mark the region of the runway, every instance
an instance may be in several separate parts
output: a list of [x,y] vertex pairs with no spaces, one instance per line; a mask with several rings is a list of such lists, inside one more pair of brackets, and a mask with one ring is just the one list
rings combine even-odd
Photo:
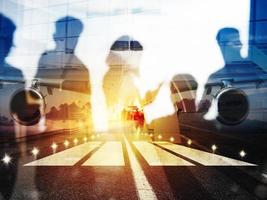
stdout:
[[[76,130],[72,132],[65,132],[8,145],[0,145],[3,158],[7,154],[11,159],[9,163],[5,163],[3,159],[0,165],[1,171],[1,198],[12,199],[130,199],[260,199],[267,194],[266,177],[258,170],[262,168],[261,163],[255,163],[240,155],[225,156],[218,150],[196,148],[193,144],[172,142],[163,136],[161,140],[152,140],[147,133],[114,133],[94,134]],[[38,153],[34,153],[33,149],[38,149]],[[5,184],[8,180],[11,184]]]

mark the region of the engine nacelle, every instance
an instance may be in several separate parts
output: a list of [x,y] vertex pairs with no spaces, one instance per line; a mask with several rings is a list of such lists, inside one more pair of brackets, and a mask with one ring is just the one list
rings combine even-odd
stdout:
[[45,107],[45,101],[43,96],[40,92],[33,88],[22,88],[18,90],[13,94],[13,95],[10,102],[10,113],[13,119],[20,124],[23,125],[29,126],[37,124],[40,120],[43,115],[44,115]]
[[227,87],[219,91],[219,92],[216,96],[218,112],[217,119],[219,121],[223,124],[228,125],[235,125],[239,124],[246,119],[247,116],[249,111],[249,105],[248,98],[244,91],[238,88],[232,87]]

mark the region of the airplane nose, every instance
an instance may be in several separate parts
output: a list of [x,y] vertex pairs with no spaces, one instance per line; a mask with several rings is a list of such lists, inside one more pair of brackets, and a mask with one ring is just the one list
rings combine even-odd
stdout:
[[235,125],[239,124],[246,119],[249,109],[249,104],[247,96],[244,91],[238,88],[233,87],[229,87],[221,90],[216,96],[218,109],[218,113],[217,120],[226,125]]
[[10,113],[13,119],[20,124],[28,126],[37,124],[44,113],[44,107],[45,105],[44,98],[41,93],[36,90],[32,88],[24,88],[16,91],[11,99],[10,104]]

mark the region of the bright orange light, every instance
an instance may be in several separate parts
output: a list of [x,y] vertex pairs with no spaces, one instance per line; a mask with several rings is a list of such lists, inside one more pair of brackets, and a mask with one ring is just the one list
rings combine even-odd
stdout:
[[67,148],[69,145],[69,141],[67,140],[65,140],[64,143],[65,148]]
[[188,145],[191,145],[192,144],[192,140],[190,138],[187,142]]
[[53,150],[54,151],[57,149],[58,145],[57,144],[53,142],[51,146],[51,147]]
[[73,141],[76,146],[78,143],[78,139],[76,137]]

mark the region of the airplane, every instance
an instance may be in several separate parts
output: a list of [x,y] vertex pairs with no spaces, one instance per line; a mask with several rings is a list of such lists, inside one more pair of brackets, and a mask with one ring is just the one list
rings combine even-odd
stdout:
[[[63,78],[59,79],[39,78],[34,78],[30,80],[25,80],[19,77],[14,77],[0,76],[0,84],[2,89],[5,84],[17,84],[19,85],[16,91],[14,91],[10,100],[10,113],[12,118],[17,122],[22,125],[31,126],[37,124],[41,118],[45,113],[45,109],[47,101],[46,95],[44,95],[40,88],[42,87],[42,91],[45,87],[48,94],[53,96],[53,90],[56,89],[60,91],[67,91],[76,92],[88,95],[90,91],[88,80],[74,79],[69,79]],[[27,81],[31,83],[29,87],[24,87]],[[72,71],[77,69],[68,68],[67,70]],[[52,69],[52,71],[56,71],[59,69]]]
[[[61,74],[61,76],[57,76],[57,78],[34,78],[29,81],[13,76],[0,76],[0,82],[2,86],[5,83],[13,83],[24,84],[27,82],[31,82],[31,86],[25,88],[23,87],[14,92],[10,101],[10,110],[12,118],[20,124],[28,126],[38,123],[41,117],[45,113],[46,97],[40,90],[40,87],[46,88],[48,94],[53,96],[53,90],[56,89],[60,91],[64,90],[67,91],[78,92],[84,94],[90,94],[89,82],[86,79],[82,80],[79,74],[79,68],[71,67],[65,68],[53,68],[43,69],[43,77],[49,77],[45,74]],[[267,87],[267,75],[265,71],[258,68],[258,66],[255,66],[256,74],[251,75],[251,72],[247,75],[235,73],[231,74],[229,73],[218,76],[213,80],[208,82],[205,87],[205,91],[207,98],[216,100],[218,113],[217,120],[223,124],[228,125],[235,125],[239,124],[247,118],[248,114],[254,108],[248,103],[252,101],[253,95],[259,94],[260,89]],[[189,74],[176,76],[172,82],[172,86],[178,90],[172,92],[175,96],[179,90],[181,96],[188,91],[195,91],[197,88],[197,83],[193,77]],[[111,48],[111,52],[118,51],[116,52],[131,51],[143,51],[137,41],[130,41],[124,39],[123,41],[116,41]],[[237,104],[241,104],[237,118],[229,118],[229,112],[232,117],[232,110],[235,109]],[[177,111],[185,113],[192,109],[183,103],[183,108],[177,107]],[[64,74],[72,74],[76,71],[77,75],[70,77],[62,75]],[[200,110],[195,112],[206,112],[200,105]],[[195,99],[194,92],[191,95],[191,99]],[[25,95],[32,98],[25,98]],[[239,65],[244,65],[244,63],[239,63]],[[178,102],[173,102],[177,105]]]
[[[264,58],[262,62],[262,56],[251,56],[260,50],[262,50],[255,45],[250,47],[250,55],[249,56],[253,62],[249,63],[249,65],[253,65],[258,74],[252,76],[249,74],[245,75],[241,72],[240,76],[236,73],[219,76],[206,84],[205,89],[205,95],[208,101],[215,100],[217,106],[218,116],[216,117],[217,121],[223,125],[232,127],[235,126],[239,126],[249,119],[256,119],[261,116],[263,122],[264,116],[260,114],[265,108],[265,104],[261,103],[261,108],[257,102],[264,97],[266,86],[266,74],[265,70],[261,70],[261,64],[264,63]],[[25,95],[25,91],[30,93],[36,100],[38,106],[36,106],[34,112],[28,112],[31,114],[37,114],[32,117],[27,117],[24,119],[18,119],[16,115],[18,111],[16,106],[12,106],[11,116],[20,123],[26,125],[30,125],[38,123],[41,113],[45,113],[40,108],[44,109],[46,103],[45,99],[46,97],[43,93],[39,91],[39,87],[46,88],[48,94],[52,94],[53,89],[66,90],[87,94],[88,90],[87,86],[89,81],[71,80],[56,78],[51,79],[44,77],[37,77],[31,80],[31,87],[19,90],[12,96],[11,105],[17,104],[19,97]],[[120,56],[120,61],[124,61],[122,54],[123,51],[130,51],[138,56],[142,48],[135,39],[123,38],[120,40],[116,41],[110,49],[113,56]],[[254,35],[257,34],[262,34],[255,31],[255,23],[250,23],[250,32],[255,34],[251,36],[250,41],[254,40],[254,44],[260,42],[261,35]],[[27,81],[12,77],[0,76],[0,82],[19,83],[23,84]],[[173,102],[177,105],[177,110],[180,114],[187,113],[193,109],[186,107],[184,101],[182,107],[176,104],[180,102]],[[251,12],[257,12],[257,9],[261,9],[265,7],[256,5],[263,3],[260,1],[251,1]],[[236,111],[236,104],[241,104],[238,115],[233,118],[231,113],[233,109]],[[194,83],[195,80],[191,77],[192,88],[188,91],[197,89],[197,83]],[[189,90],[180,85],[179,87],[174,85],[183,93]],[[49,73],[45,71],[51,71],[50,75],[53,74],[55,69],[44,69],[44,73]],[[200,113],[201,109],[204,109],[202,113],[206,113],[205,109],[200,106],[196,106],[200,108],[196,113]],[[251,14],[251,22],[257,20],[252,18],[256,16]],[[24,101],[24,106],[28,107],[28,102]],[[127,55],[124,59],[128,59]],[[180,80],[175,80],[174,83]],[[26,121],[30,118],[29,122]]]
[[[11,87],[8,91],[10,97],[4,97],[7,99],[9,106],[10,117],[17,123],[24,126],[33,126],[39,123],[42,118],[48,114],[52,107],[59,107],[59,103],[63,104],[82,100],[86,104],[89,100],[91,94],[89,73],[86,67],[82,65],[80,61],[74,55],[62,52],[66,61],[73,61],[74,64],[70,63],[64,66],[56,62],[55,53],[51,51],[43,54],[35,77],[31,79],[26,80],[19,76],[11,75],[13,74],[4,75],[0,73],[0,91],[5,87]],[[113,65],[122,65],[130,67],[134,64],[131,61],[135,64],[136,56],[138,60],[139,54],[143,49],[139,42],[128,36],[124,36],[116,40],[111,47],[110,52],[111,55],[107,58],[112,60]],[[63,98],[62,102],[54,101],[58,98]],[[130,56],[133,60],[127,60]],[[10,86],[14,85],[15,89]],[[72,92],[76,92],[75,96]],[[47,104],[50,104],[49,109]],[[76,96],[78,92],[80,95]],[[30,85],[26,87],[25,85]]]
[[[180,117],[187,115],[191,115],[198,116],[199,120],[203,122],[204,115],[209,111],[213,100],[215,103],[217,114],[215,123],[220,123],[225,126],[231,127],[246,123],[245,121],[251,119],[263,121],[262,116],[263,115],[267,116],[267,113],[264,113],[267,106],[263,104],[259,107],[259,98],[267,98],[267,76],[261,78],[243,77],[239,77],[237,78],[233,76],[223,77],[218,80],[209,81],[205,86],[203,97],[199,105],[195,106],[197,83],[193,76],[188,74],[182,74],[177,76],[172,80],[171,89],[174,101],[173,102]],[[190,120],[181,120],[189,123],[190,123]]]

